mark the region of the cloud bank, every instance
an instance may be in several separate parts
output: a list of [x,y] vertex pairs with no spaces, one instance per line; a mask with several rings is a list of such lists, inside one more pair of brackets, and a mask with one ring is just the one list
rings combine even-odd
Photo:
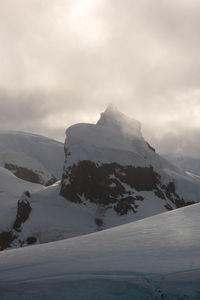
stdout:
[[[200,71],[200,61],[199,57],[200,47],[200,0],[134,0],[47,0],[18,0],[2,0],[0,4],[0,58],[1,62],[0,75],[0,123],[1,129],[14,129],[44,134],[63,140],[66,127],[78,122],[96,122],[101,111],[111,102],[116,104],[120,110],[142,122],[144,136],[161,152],[177,152],[198,155],[197,142],[200,130]],[[183,146],[183,139],[187,146]]]

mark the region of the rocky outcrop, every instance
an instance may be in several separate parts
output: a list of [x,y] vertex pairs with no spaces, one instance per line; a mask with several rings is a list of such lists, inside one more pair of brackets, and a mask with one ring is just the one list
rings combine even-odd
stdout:
[[4,232],[0,233],[0,251],[1,251],[9,247],[15,238],[15,235],[10,231],[8,232]]
[[49,186],[55,183],[58,180],[52,175],[48,175],[50,174],[43,171],[34,170],[27,168],[19,166],[9,163],[5,163],[4,166],[7,169],[12,172],[15,176],[19,178],[30,182],[35,183],[41,184],[45,186]]
[[[63,175],[61,186],[61,195],[73,202],[82,202],[82,196],[92,202],[104,204],[116,203],[121,198],[132,193],[131,189],[135,189],[137,191],[149,191],[156,190],[160,180],[160,176],[153,169],[153,167],[142,167],[122,166],[116,163],[104,164],[99,165],[89,161],[82,161],[75,165],[75,164],[69,167]],[[125,184],[129,186],[129,190],[123,185]]]
[[37,238],[33,236],[31,236],[27,238],[26,241],[28,245],[31,245],[36,243],[37,242]]
[[17,231],[20,231],[20,228],[23,223],[27,220],[30,214],[32,209],[29,202],[30,196],[30,194],[27,190],[22,196],[22,198],[18,201],[17,206],[17,212],[16,219],[13,225],[13,229]]
[[21,247],[24,243],[28,244],[32,244],[36,243],[37,239],[37,238],[32,236],[27,238],[26,240],[22,240],[19,236],[20,230],[21,232],[21,227],[27,220],[28,219],[32,209],[30,203],[31,194],[27,191],[22,194],[22,195],[20,199],[17,204],[17,212],[15,220],[12,226],[9,231],[0,233],[0,251],[1,251],[10,247],[12,243],[16,241]]
[[138,206],[138,201],[143,201],[144,197],[138,194],[142,191],[151,191],[158,197],[163,200],[170,200],[178,208],[193,203],[183,200],[176,192],[175,185],[172,181],[167,185],[162,184],[160,175],[156,172],[152,166],[147,167],[122,166],[117,163],[103,164],[99,164],[89,161],[81,161],[76,164],[69,166],[63,175],[60,194],[67,199],[73,202],[82,203],[86,200],[98,204],[104,205],[108,207],[112,204],[115,211],[120,215],[128,214],[129,209],[136,214]]

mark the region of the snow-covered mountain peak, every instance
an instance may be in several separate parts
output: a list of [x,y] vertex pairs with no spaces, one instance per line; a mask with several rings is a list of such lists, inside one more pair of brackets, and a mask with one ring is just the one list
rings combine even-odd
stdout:
[[88,204],[90,202],[97,206],[96,220],[98,224],[106,224],[111,223],[109,215],[114,214],[116,218],[121,217],[125,218],[132,214],[132,219],[136,218],[140,215],[149,214],[151,210],[158,212],[158,207],[162,208],[159,212],[169,210],[191,204],[199,201],[200,189],[199,180],[193,178],[171,164],[156,153],[154,148],[149,145],[142,136],[140,122],[126,116],[118,110],[113,105],[109,105],[96,124],[76,124],[67,129],[66,133],[65,150],[65,162],[61,184],[60,195],[72,202]]
[[99,121],[95,124],[79,123],[69,127],[66,131],[65,151],[67,158],[66,162],[68,166],[80,161],[89,160],[95,162],[100,162],[104,163],[117,162],[124,165],[129,165],[134,163],[136,165],[147,165],[148,163],[143,161],[144,155],[145,157],[154,155],[154,154],[147,144],[142,135],[140,122],[128,117],[119,111],[114,105],[110,104],[107,108],[101,115]]
[[114,130],[120,131],[120,133],[124,134],[129,137],[133,137],[134,136],[138,138],[142,138],[141,130],[141,126],[140,122],[134,119],[127,116],[118,110],[116,106],[112,104],[109,104],[105,111],[101,113],[101,117],[97,123],[98,126],[102,126],[111,128]]

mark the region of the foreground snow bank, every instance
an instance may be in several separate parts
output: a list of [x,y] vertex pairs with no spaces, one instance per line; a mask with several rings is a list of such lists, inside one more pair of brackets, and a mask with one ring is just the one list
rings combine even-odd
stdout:
[[200,281],[200,223],[199,219],[200,209],[200,203],[185,208],[162,214],[139,221],[92,234],[51,243],[7,251],[0,253],[0,299],[73,299],[199,299],[200,291],[199,285]]

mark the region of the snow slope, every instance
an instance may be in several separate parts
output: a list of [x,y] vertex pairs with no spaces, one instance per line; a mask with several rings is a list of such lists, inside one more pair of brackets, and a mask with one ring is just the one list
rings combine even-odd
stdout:
[[[58,183],[42,190],[37,193],[31,194],[29,201],[32,210],[27,221],[20,227],[20,231],[17,235],[17,239],[12,243],[11,247],[19,247],[19,241],[26,241],[29,236],[32,236],[36,238],[38,244],[45,243],[81,235],[97,231],[97,226],[94,220],[94,211],[91,206],[87,207],[83,205],[78,205],[65,200],[64,198],[59,196],[59,185]],[[28,245],[24,242],[24,246]]]
[[[31,236],[35,238],[37,244],[73,237],[97,231],[98,227],[95,221],[95,216],[96,208],[91,204],[86,207],[85,205],[79,205],[68,201],[59,195],[59,182],[47,188],[41,185],[24,181],[16,177],[10,172],[0,166],[0,237],[2,232],[12,232],[16,237],[10,246],[12,248],[20,247],[23,246],[27,246],[26,239]],[[20,230],[17,232],[13,228],[17,213],[18,201],[24,198],[23,191],[28,191],[31,197],[26,199],[30,205],[31,211],[26,221],[20,226]]]
[[[40,185],[33,185],[33,188],[27,184],[20,186],[19,192],[15,194],[15,184],[14,187],[9,177],[8,182],[8,186],[13,194],[12,198],[7,194],[3,193],[0,203],[1,216],[0,227],[0,232],[12,230],[12,225],[15,221],[17,209],[17,202],[21,197],[21,193],[27,190],[30,191],[30,197],[28,201],[32,209],[28,218],[22,225],[20,228],[20,232],[14,232],[16,238],[10,246],[11,248],[15,248],[21,246],[21,242],[24,242],[23,246],[27,246],[26,239],[31,236],[37,239],[37,244],[49,242],[77,236],[98,231],[122,224],[123,224],[149,216],[156,213],[163,212],[163,204],[156,199],[154,199],[154,195],[148,194],[149,201],[146,205],[142,202],[140,211],[135,215],[131,211],[126,215],[119,217],[115,211],[111,210],[107,213],[103,207],[87,202],[87,206],[85,203],[74,203],[65,199],[59,195],[60,187],[59,182],[49,187],[45,188]],[[96,219],[103,217],[103,223],[100,227]],[[20,180],[11,175],[15,179]],[[2,181],[2,187],[4,184]],[[145,192],[143,194],[145,198]]]
[[16,214],[17,206],[17,202],[21,195],[24,191],[28,190],[32,193],[34,193],[38,191],[40,191],[45,188],[41,185],[28,182],[20,179],[16,177],[9,171],[4,168],[0,167],[0,232],[5,231],[3,230],[8,230],[10,226],[14,220]]
[[40,245],[0,252],[0,299],[8,300],[39,299],[77,299],[141,299],[165,299],[169,300],[192,299],[199,299],[200,291],[200,223],[199,219],[200,211],[200,203],[187,207],[165,213],[142,220],[103,231],[66,240]]
[[4,131],[0,130],[0,165],[4,167],[5,164],[10,165],[10,169],[15,168],[11,166],[23,167],[29,170],[32,170],[42,178],[45,183],[50,179],[51,179],[52,175],[58,179],[61,177],[62,170],[64,157],[63,150],[63,144],[59,142],[49,138],[29,133],[14,131]]

